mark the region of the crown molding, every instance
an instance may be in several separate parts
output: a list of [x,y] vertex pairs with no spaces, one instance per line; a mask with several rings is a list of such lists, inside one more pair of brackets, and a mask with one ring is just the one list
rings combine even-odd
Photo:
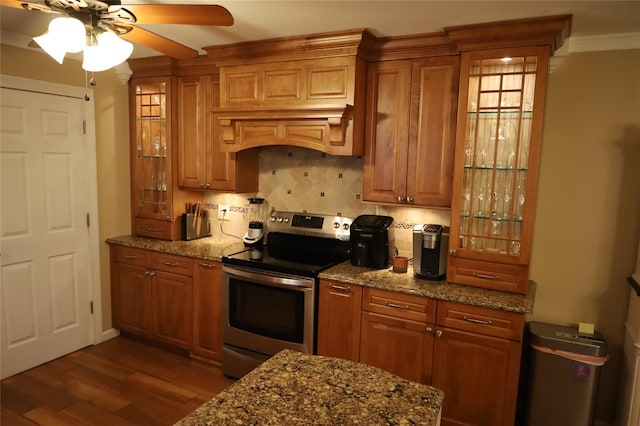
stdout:
[[562,47],[555,52],[554,56],[550,58],[550,73],[559,67],[563,63],[567,56],[573,53],[579,53],[605,51],[628,50],[633,50],[640,49],[640,32],[635,32],[631,33],[626,33],[610,34],[594,36],[573,36],[569,37]]

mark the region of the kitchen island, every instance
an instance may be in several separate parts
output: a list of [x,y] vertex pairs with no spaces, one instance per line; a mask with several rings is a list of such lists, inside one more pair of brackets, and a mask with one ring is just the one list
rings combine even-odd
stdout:
[[332,425],[360,424],[365,425],[395,425],[410,424],[436,426],[440,424],[440,413],[444,395],[442,391],[433,387],[406,380],[377,368],[354,362],[335,358],[310,355],[284,349],[231,386],[178,422],[175,426],[216,425],[297,425],[301,424]]

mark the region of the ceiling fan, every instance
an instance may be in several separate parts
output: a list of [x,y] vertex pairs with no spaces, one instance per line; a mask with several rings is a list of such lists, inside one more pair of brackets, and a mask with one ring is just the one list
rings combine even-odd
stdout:
[[[197,51],[172,40],[140,27],[136,24],[172,24],[214,26],[231,26],[234,21],[233,17],[225,7],[214,5],[184,5],[130,4],[122,5],[120,0],[46,0],[42,3],[30,2],[18,0],[0,0],[0,6],[21,9],[28,11],[47,13],[66,18],[74,18],[84,26],[86,40],[82,44],[87,56],[87,47],[103,43],[100,39],[101,35],[107,34],[113,43],[129,44],[117,39],[123,39],[146,46],[173,58],[180,60],[190,59],[199,55]],[[58,28],[51,29],[55,20],[49,25],[49,32],[69,30],[75,20],[59,20]],[[58,59],[43,46],[47,40],[34,37],[36,41],[48,53],[61,63]],[[131,45],[123,61],[129,56],[133,47]],[[123,45],[117,44],[120,50],[123,51]],[[63,58],[65,53],[74,51],[68,50],[62,53]],[[104,36],[105,44],[108,37]]]

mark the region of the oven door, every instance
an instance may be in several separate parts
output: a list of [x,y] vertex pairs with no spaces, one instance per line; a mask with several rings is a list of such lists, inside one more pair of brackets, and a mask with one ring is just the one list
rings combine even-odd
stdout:
[[225,346],[270,356],[283,349],[291,349],[306,353],[313,353],[314,335],[315,279],[311,278],[227,265],[223,265],[223,342]]

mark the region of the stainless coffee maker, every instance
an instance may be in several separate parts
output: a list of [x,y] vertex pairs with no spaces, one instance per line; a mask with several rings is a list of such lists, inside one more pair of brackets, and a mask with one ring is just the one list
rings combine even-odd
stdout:
[[427,224],[423,225],[415,225],[413,231],[413,256],[414,270],[417,277],[429,280],[441,280],[445,278],[446,272],[449,238],[449,228],[442,225],[432,224]]

